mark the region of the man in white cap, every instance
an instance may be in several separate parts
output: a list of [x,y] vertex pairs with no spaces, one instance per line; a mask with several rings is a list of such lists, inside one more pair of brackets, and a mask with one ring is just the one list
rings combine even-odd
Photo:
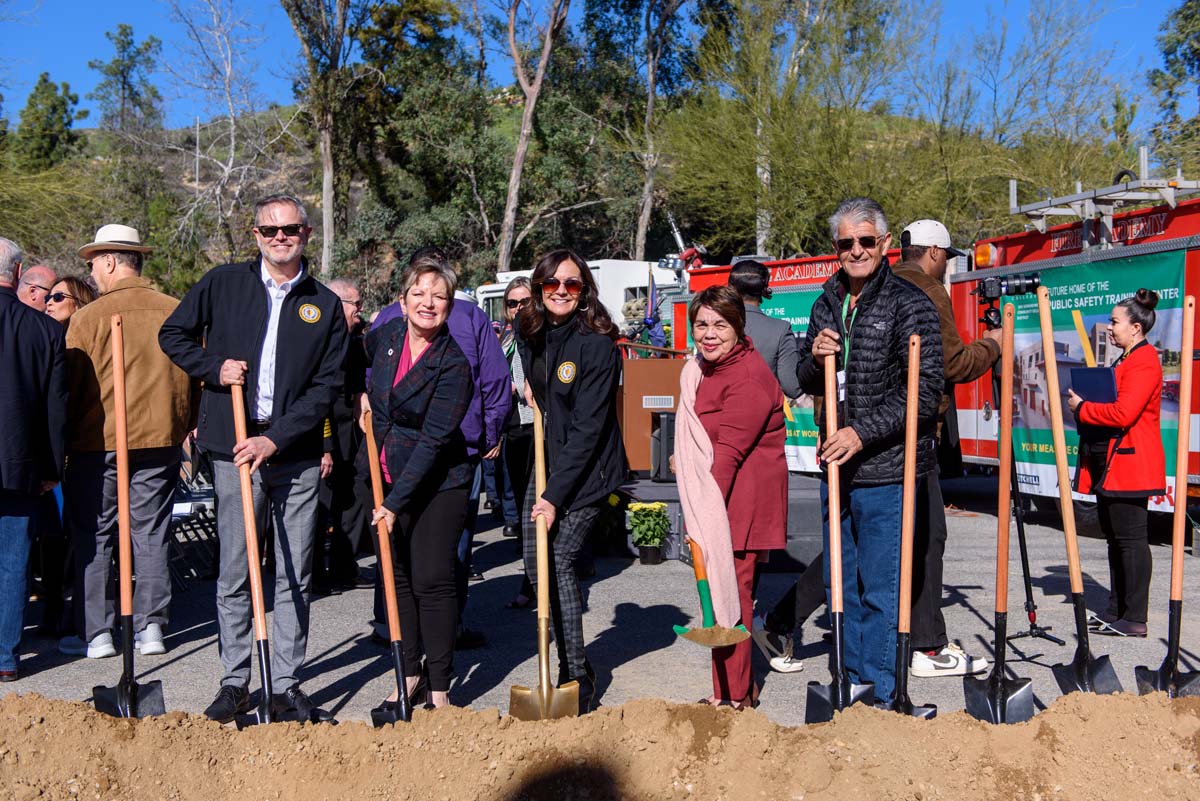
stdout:
[[118,534],[115,411],[113,403],[112,315],[122,314],[130,475],[129,497],[134,565],[137,578],[133,602],[135,643],[141,654],[164,654],[163,628],[167,625],[171,591],[168,567],[168,544],[173,496],[179,473],[180,446],[193,424],[193,382],[167,358],[158,345],[158,329],[179,302],[155,290],[151,282],[142,276],[143,259],[152,249],[142,244],[137,229],[111,223],[98,229],[94,241],[79,249],[102,296],[73,315],[66,337],[68,374],[68,461],[64,502],[75,550],[76,636],[65,637],[58,646],[65,653],[96,658],[113,656],[114,604],[108,590],[113,546]]
[[[988,664],[984,658],[968,656],[958,644],[949,642],[941,609],[943,560],[947,534],[944,506],[937,471],[926,475],[919,488],[914,545],[911,632],[912,651],[911,673],[923,677],[968,675],[983,672]],[[894,267],[895,273],[920,288],[934,303],[940,318],[945,387],[939,409],[939,437],[941,433],[941,420],[950,405],[950,393],[954,384],[974,381],[989,371],[1000,355],[1000,330],[991,331],[969,344],[964,344],[955,325],[951,301],[944,285],[944,278],[950,257],[962,256],[962,252],[953,247],[948,229],[938,220],[924,219],[911,223],[900,235],[902,262]]]

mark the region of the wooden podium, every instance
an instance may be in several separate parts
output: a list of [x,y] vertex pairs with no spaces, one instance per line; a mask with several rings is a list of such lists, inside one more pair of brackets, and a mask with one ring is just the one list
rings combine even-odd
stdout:
[[630,470],[646,473],[651,470],[651,439],[653,413],[658,412],[671,412],[677,409],[679,397],[680,376],[686,361],[682,359],[663,358],[659,359],[624,359],[623,364],[623,380],[617,396],[619,421]]

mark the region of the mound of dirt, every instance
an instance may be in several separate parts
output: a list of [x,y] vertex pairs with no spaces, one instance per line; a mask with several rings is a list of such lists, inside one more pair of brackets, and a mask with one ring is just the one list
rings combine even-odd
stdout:
[[1164,696],[1089,696],[1074,693],[1023,725],[994,727],[957,712],[928,723],[871,709],[853,708],[829,724],[794,729],[777,726],[758,713],[641,701],[560,722],[522,723],[491,710],[418,712],[412,724],[378,731],[358,722],[332,726],[272,725],[237,731],[182,712],[139,721],[109,719],[81,704],[12,695],[0,700],[0,787],[6,800],[207,801],[411,799],[421,801],[555,799],[656,801],[670,799],[916,799],[1190,799],[1200,801],[1200,698],[1170,701]]

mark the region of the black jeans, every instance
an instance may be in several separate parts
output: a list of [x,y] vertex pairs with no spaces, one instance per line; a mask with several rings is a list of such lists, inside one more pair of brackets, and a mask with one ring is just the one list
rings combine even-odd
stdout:
[[798,579],[768,614],[766,620],[768,628],[780,634],[790,633],[801,625],[826,602],[825,592],[822,570],[822,555],[818,555],[809,564]]
[[930,651],[939,650],[948,644],[946,625],[942,610],[944,553],[947,540],[947,528],[944,503],[937,474],[933,471],[918,483],[913,550],[911,641],[914,650]]
[[1152,558],[1147,537],[1147,529],[1149,514],[1146,497],[1132,498],[1114,497],[1097,494],[1099,523],[1107,541],[1111,584],[1108,613],[1130,622],[1146,623],[1147,619],[1148,598],[1152,569]]
[[456,547],[466,518],[470,486],[438,491],[416,499],[397,516],[392,534],[393,564],[398,608],[403,634],[403,652],[407,676],[417,675],[421,656],[424,651],[429,671],[429,686],[432,691],[448,691],[451,677],[454,643],[457,629],[458,611],[455,581]]

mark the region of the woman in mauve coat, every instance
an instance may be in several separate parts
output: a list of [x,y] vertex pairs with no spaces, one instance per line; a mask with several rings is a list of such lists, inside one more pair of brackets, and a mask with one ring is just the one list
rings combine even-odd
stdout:
[[1096,494],[1099,520],[1107,541],[1110,572],[1110,599],[1106,610],[1093,616],[1093,626],[1101,633],[1145,638],[1152,559],[1148,543],[1148,498],[1165,492],[1165,461],[1160,428],[1160,415],[1163,375],[1156,349],[1145,340],[1154,324],[1158,294],[1143,288],[1114,307],[1108,329],[1110,341],[1125,351],[1114,364],[1117,396],[1113,403],[1087,402],[1070,390],[1068,404],[1081,425],[1076,491]]
[[[715,286],[698,293],[689,306],[689,319],[696,348],[700,382],[695,387],[694,403],[686,401],[687,387],[681,392],[681,415],[694,413],[711,445],[711,478],[723,501],[728,520],[741,622],[749,628],[753,614],[753,582],[756,566],[765,561],[769,551],[785,546],[788,472],[784,452],[785,431],[782,390],[745,331],[745,307],[738,293],[728,286]],[[741,709],[757,705],[758,688],[752,683],[751,646],[749,638],[736,645],[712,649],[713,695],[702,702]],[[697,480],[685,470],[676,474],[692,497],[704,498],[704,486],[712,487],[706,475]],[[688,519],[689,536],[696,525],[705,525],[704,519]],[[695,371],[686,368],[684,381],[695,381]]]

